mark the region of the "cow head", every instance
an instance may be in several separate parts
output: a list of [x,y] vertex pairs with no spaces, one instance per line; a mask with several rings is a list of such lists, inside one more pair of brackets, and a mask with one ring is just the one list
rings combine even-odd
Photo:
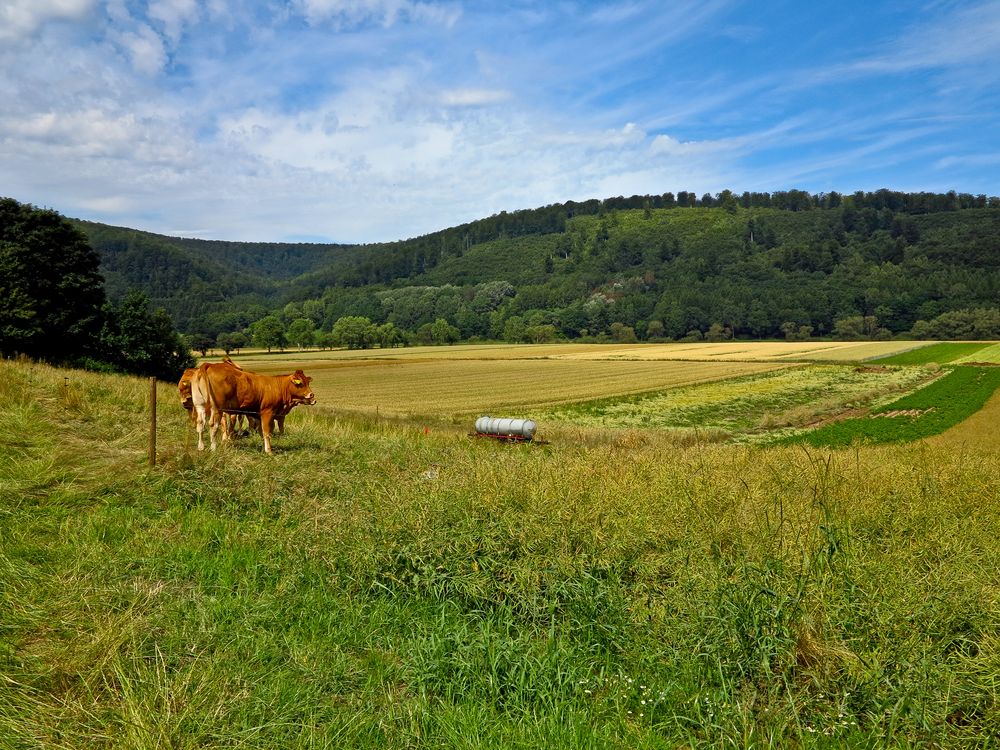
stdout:
[[312,405],[316,403],[316,397],[310,387],[311,377],[305,375],[302,370],[297,370],[294,374],[289,376],[290,389],[289,394],[294,404],[303,403],[303,404]]
[[178,383],[178,391],[182,407],[188,410],[193,409],[193,401],[191,380],[195,372],[194,370],[186,370]]

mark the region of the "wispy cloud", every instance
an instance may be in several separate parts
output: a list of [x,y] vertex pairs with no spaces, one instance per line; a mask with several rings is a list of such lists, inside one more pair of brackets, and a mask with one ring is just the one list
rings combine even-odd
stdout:
[[400,21],[431,22],[451,26],[458,18],[460,11],[457,5],[419,2],[408,0],[292,0],[291,7],[303,16],[310,25],[331,24],[338,28],[353,26],[367,23],[373,23],[388,27]]

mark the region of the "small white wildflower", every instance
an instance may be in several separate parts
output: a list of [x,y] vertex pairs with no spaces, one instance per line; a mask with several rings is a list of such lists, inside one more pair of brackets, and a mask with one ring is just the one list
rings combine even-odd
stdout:
[[587,694],[592,694],[592,691],[590,689],[586,689],[583,691]]

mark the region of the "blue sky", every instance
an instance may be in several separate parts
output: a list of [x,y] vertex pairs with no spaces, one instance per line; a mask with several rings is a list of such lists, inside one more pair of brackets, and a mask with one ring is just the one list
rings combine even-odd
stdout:
[[732,2],[451,2],[392,0],[1,0],[0,19],[0,195],[56,209],[66,215],[169,234],[213,239],[372,242],[407,238],[499,212],[587,198],[687,190],[697,192],[803,189],[811,192],[892,189],[1000,194],[1000,1]]

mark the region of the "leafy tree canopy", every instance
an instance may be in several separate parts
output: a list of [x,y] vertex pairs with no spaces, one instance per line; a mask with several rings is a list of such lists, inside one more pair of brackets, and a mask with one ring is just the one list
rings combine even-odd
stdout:
[[102,359],[117,369],[128,373],[151,376],[166,380],[175,380],[186,368],[194,366],[195,361],[183,339],[175,330],[171,318],[161,309],[151,312],[149,301],[144,292],[132,291],[118,305],[108,305],[100,338]]
[[102,309],[105,299],[102,278],[99,273],[99,257],[81,233],[56,212],[37,208],[6,198],[0,198],[0,353],[7,355],[18,353],[55,362],[69,362],[85,355],[93,355],[101,325]]

